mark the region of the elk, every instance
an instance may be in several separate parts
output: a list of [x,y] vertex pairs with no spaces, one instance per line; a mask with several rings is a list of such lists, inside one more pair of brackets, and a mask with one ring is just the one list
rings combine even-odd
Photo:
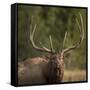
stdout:
[[[70,51],[80,47],[81,44],[84,38],[84,35],[83,20],[81,13],[79,16],[80,16],[80,23],[76,17],[76,20],[80,34],[80,39],[76,44],[69,47],[61,50],[60,52],[56,52],[53,48],[51,36],[50,37],[50,41],[51,49],[46,48],[46,47],[40,42],[41,47],[38,47],[35,43],[33,37],[34,39],[34,35],[36,28],[36,23],[32,31],[30,29],[30,41],[33,48],[38,51],[42,52],[46,52],[50,55],[46,57],[47,56],[43,57],[39,57],[29,58],[23,61],[19,62],[18,63],[18,84],[22,85],[25,84],[23,85],[28,84],[49,84],[58,83],[62,82],[64,74],[64,59],[66,54]],[[67,35],[67,31],[65,34],[65,35],[63,43],[64,43]]]

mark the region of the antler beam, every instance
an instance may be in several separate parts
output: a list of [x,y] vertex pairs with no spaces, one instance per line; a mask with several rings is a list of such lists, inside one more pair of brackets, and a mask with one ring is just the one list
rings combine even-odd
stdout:
[[[38,26],[35,24],[34,28],[31,33],[31,30],[30,30],[30,40],[34,49],[35,49],[42,52],[55,53],[52,49],[51,50],[47,48],[40,42],[41,47],[39,47],[34,43],[33,37],[34,37],[34,34],[36,29],[36,26]],[[30,29],[32,29],[32,25]],[[42,48],[41,48],[42,47]]]

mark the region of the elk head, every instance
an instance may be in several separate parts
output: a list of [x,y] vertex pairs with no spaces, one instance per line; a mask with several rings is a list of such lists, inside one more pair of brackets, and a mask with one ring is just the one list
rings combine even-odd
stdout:
[[[63,48],[62,51],[58,52],[53,49],[52,39],[50,35],[49,39],[50,37],[50,43],[51,49],[46,48],[40,41],[40,43],[41,47],[38,47],[35,43],[33,39],[37,24],[36,26],[36,23],[32,31],[31,32],[32,27],[30,30],[30,40],[32,45],[35,50],[42,52],[46,52],[50,54],[46,59],[43,60],[46,60],[48,64],[47,65],[47,71],[46,69],[47,73],[46,76],[45,76],[47,80],[48,83],[54,83],[61,82],[63,78],[64,72],[64,60],[65,54],[72,50],[73,50],[80,47],[81,44],[84,38],[83,21],[81,14],[80,15],[80,24],[79,22],[76,18],[76,20],[80,34],[80,38],[79,42],[78,42],[74,45],[71,46],[67,48]],[[63,45],[63,47],[66,39],[67,33],[67,32],[66,31],[64,38]]]

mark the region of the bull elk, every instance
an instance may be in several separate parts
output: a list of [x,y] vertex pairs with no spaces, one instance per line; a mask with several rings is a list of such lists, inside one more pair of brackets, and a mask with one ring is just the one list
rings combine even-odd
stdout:
[[[51,36],[50,37],[50,41],[51,49],[46,48],[40,41],[40,43],[41,47],[38,47],[35,43],[33,39],[36,28],[36,24],[34,27],[31,32],[31,29],[30,32],[30,40],[31,44],[35,50],[43,52],[45,52],[49,53],[49,56],[45,57],[39,57],[29,58],[23,61],[19,62],[18,63],[18,84],[22,84],[20,85],[25,84],[47,84],[58,83],[62,82],[64,74],[64,58],[66,53],[74,49],[79,48],[84,38],[84,34],[83,21],[82,15],[80,13],[80,23],[77,18],[76,21],[76,22],[78,26],[78,28],[80,32],[80,39],[78,43],[76,43],[76,44],[64,49],[61,50],[63,51],[57,52],[53,49],[53,48]],[[66,35],[67,37],[67,33],[66,31],[63,43],[65,43]]]

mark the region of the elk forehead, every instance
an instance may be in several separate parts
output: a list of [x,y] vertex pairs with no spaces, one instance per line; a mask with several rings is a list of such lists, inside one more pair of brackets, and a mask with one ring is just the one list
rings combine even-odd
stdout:
[[60,54],[54,54],[50,56],[50,60],[57,61],[59,61],[61,56]]
[[64,56],[62,52],[60,53],[59,53],[52,55],[50,59],[58,64],[62,62],[63,60],[64,62]]

